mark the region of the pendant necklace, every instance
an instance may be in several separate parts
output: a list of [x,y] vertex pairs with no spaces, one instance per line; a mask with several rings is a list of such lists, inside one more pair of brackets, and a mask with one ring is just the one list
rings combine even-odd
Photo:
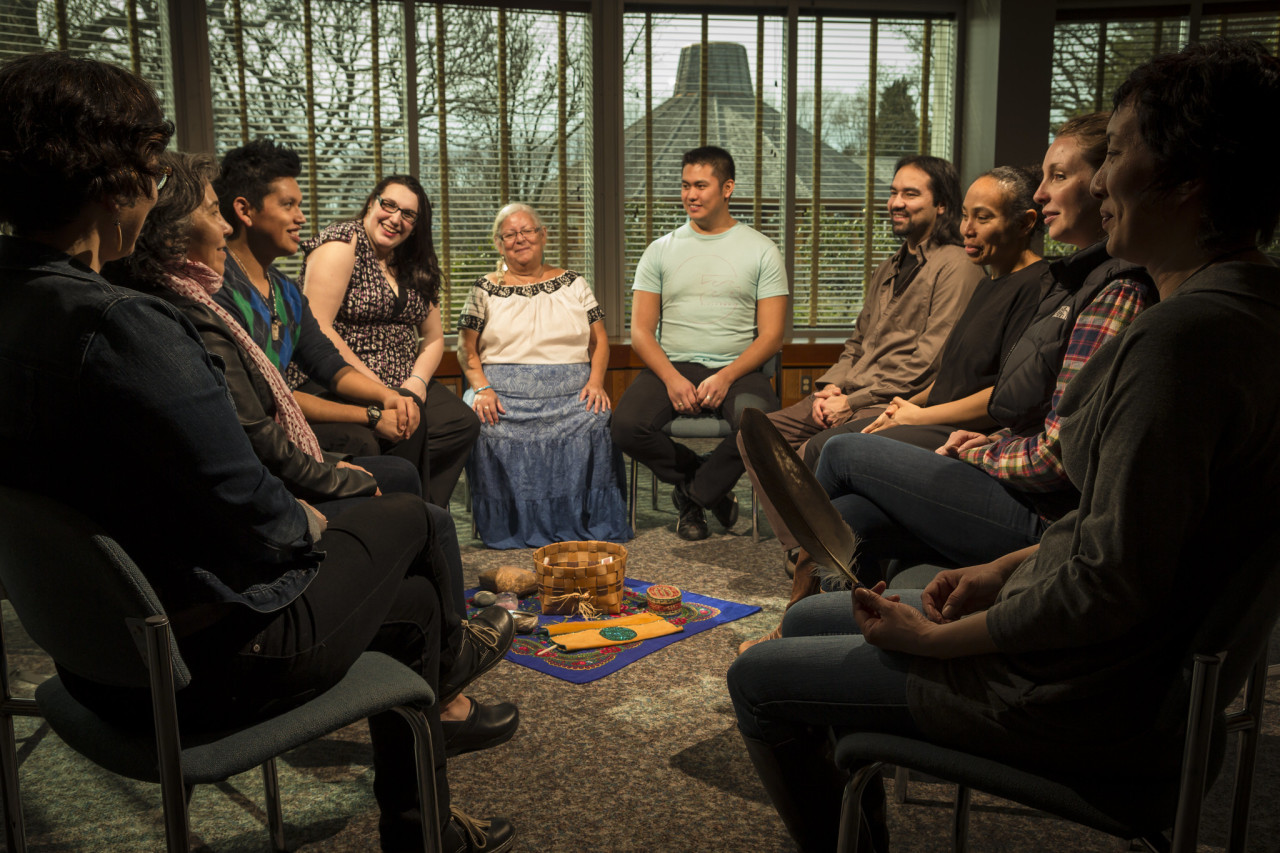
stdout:
[[[270,318],[270,338],[273,343],[279,343],[281,339],[282,323],[277,309],[275,288],[268,271],[264,268],[263,272],[267,285],[267,293],[265,299]],[[248,271],[244,263],[228,244],[227,249],[248,279]]]

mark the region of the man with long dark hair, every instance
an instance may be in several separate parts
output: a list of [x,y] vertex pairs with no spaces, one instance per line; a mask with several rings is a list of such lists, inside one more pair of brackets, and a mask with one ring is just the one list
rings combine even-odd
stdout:
[[[862,311],[838,361],[815,382],[816,390],[804,399],[769,416],[782,435],[796,448],[818,433],[856,419],[878,415],[895,396],[911,397],[931,384],[944,343],[984,274],[981,268],[967,260],[959,230],[961,192],[955,167],[945,159],[924,155],[908,155],[897,162],[887,205],[893,234],[903,240],[902,246],[879,266],[866,285]],[[782,545],[790,551],[796,544],[765,495],[761,502]]]

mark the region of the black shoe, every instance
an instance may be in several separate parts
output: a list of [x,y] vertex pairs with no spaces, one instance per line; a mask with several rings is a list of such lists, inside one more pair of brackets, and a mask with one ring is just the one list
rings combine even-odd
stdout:
[[738,520],[739,514],[739,505],[735,494],[731,492],[711,507],[712,514],[726,531],[730,530]]
[[504,818],[495,817],[484,820],[473,819],[456,808],[451,808],[452,814],[449,821],[443,826],[441,834],[442,850],[446,853],[469,853],[469,851],[484,851],[484,853],[504,853],[514,846],[515,831],[511,823]]
[[457,658],[449,672],[441,675],[438,693],[441,706],[447,705],[469,684],[498,663],[510,647],[515,634],[515,624],[509,612],[505,608],[495,605],[480,611],[472,618],[463,622],[464,637]]
[[519,715],[517,707],[510,703],[499,703],[492,705],[483,705],[472,698],[470,711],[463,721],[441,721],[444,737],[446,757],[451,757],[500,745],[511,739],[519,726]]
[[703,509],[690,499],[681,511],[676,528],[677,535],[687,541],[698,541],[706,539],[709,533]]

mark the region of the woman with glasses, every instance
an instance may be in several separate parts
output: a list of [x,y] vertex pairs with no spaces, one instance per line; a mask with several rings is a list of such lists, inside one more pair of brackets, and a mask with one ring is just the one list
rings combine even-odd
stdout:
[[[185,161],[162,153],[173,133],[149,84],[122,68],[61,53],[23,55],[0,68],[0,165],[0,223],[13,231],[0,239],[0,434],[17,448],[0,471],[0,485],[53,498],[86,515],[120,544],[147,578],[169,618],[191,678],[175,697],[182,732],[192,735],[264,719],[329,689],[368,648],[392,655],[427,679],[442,701],[424,709],[433,734],[437,802],[444,850],[500,853],[514,847],[514,830],[505,818],[477,821],[451,809],[440,706],[501,658],[502,648],[451,621],[432,577],[440,578],[439,535],[421,498],[402,494],[369,499],[331,522],[295,495],[258,460],[229,399],[224,364],[210,355],[193,325],[168,301],[107,282],[100,270],[147,244],[145,220],[182,191],[184,175],[166,172]],[[369,718],[382,851],[422,851],[424,838],[412,733],[400,715],[390,711]],[[151,718],[148,688],[102,683],[100,674],[56,663],[67,691],[104,718],[132,727]],[[205,179],[189,195],[199,215],[184,247],[211,263],[173,268],[174,280],[217,285],[227,229]],[[442,670],[445,640],[453,641],[453,664]],[[477,725],[453,730],[474,746]],[[515,633],[504,615],[503,641]],[[58,204],[32,204],[32,198],[56,198]]]
[[383,442],[384,452],[409,459],[419,466],[424,494],[433,505],[446,506],[479,430],[479,423],[458,397],[432,378],[445,349],[438,293],[442,279],[433,245],[430,203],[419,181],[411,175],[392,175],[379,182],[366,200],[359,218],[333,224],[300,246],[306,254],[303,272],[304,291],[317,321],[349,365],[381,383],[415,399],[421,408],[423,428],[394,445]]
[[495,218],[492,235],[499,258],[495,271],[475,281],[459,320],[459,358],[471,389],[466,396],[483,426],[467,468],[477,532],[488,547],[505,549],[540,546],[558,541],[593,540],[625,541],[633,536],[626,518],[621,452],[613,447],[609,431],[611,402],[603,384],[610,357],[602,310],[583,276],[544,262],[547,232],[537,212],[527,204],[515,203],[503,207]]

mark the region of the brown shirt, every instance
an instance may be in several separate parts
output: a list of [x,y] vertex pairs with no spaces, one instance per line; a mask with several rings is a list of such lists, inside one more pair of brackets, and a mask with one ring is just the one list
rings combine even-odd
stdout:
[[943,345],[984,274],[980,267],[970,262],[961,247],[929,241],[915,250],[916,267],[903,275],[904,281],[896,281],[908,251],[906,244],[879,266],[866,286],[862,310],[838,362],[818,380],[818,387],[836,383],[849,398],[850,410],[855,416],[860,410],[889,403],[894,396],[910,397],[932,382]]

